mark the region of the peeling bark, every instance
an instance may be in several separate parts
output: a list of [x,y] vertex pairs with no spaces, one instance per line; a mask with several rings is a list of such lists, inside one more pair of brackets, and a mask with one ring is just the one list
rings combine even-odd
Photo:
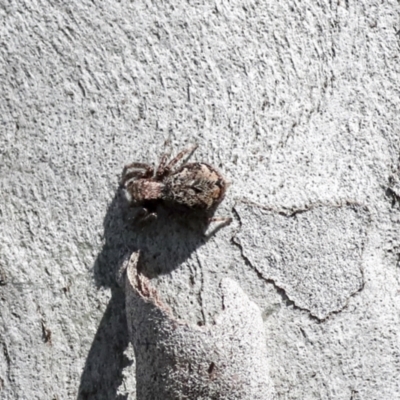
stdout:
[[126,307],[130,337],[135,350],[136,362],[137,399],[231,399],[258,399],[267,400],[273,398],[273,389],[269,376],[267,363],[268,355],[264,335],[263,322],[259,308],[249,299],[236,282],[230,279],[223,279],[220,286],[223,296],[222,312],[217,316],[213,325],[207,326],[195,326],[174,317],[172,311],[159,297],[156,290],[151,286],[149,280],[138,272],[139,253],[134,253],[128,263],[125,282],[126,294]]

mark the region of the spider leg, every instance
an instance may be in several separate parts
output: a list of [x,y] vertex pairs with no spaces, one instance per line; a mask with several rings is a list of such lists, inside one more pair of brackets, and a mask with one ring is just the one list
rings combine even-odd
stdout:
[[135,171],[127,173],[123,176],[121,182],[122,185],[126,185],[128,181],[130,181],[132,178],[139,179],[144,177],[144,173],[141,171]]
[[220,223],[229,225],[232,221],[232,218],[230,217],[211,217],[207,219],[209,224],[213,222],[220,222]]
[[171,152],[169,151],[163,154],[160,160],[160,163],[157,169],[156,173],[156,177],[161,177],[165,175],[165,170],[167,162]]
[[148,212],[150,211],[146,208],[144,207],[139,210],[135,217],[135,221],[142,225],[155,220],[156,218],[157,220],[157,213],[155,212]]
[[157,177],[161,177],[170,173],[172,169],[185,155],[193,153],[198,146],[198,144],[196,144],[192,146],[186,149],[185,149],[176,155],[168,164],[164,166],[164,164],[162,169],[158,168],[156,174]]
[[[129,180],[133,178],[148,178],[152,176],[154,172],[154,168],[151,166],[147,164],[134,162],[134,163],[129,164],[124,167],[122,175],[122,182],[120,183],[124,184]],[[132,169],[134,170],[130,171],[128,171]]]
[[125,165],[124,170],[124,172],[132,168],[143,170],[147,173],[153,172],[154,168],[150,165],[145,163],[133,162],[133,163]]
[[204,233],[204,237],[208,240],[209,239],[213,236],[221,229],[231,224],[232,222],[232,218],[226,217],[210,217],[212,218],[208,218],[207,223],[208,221],[208,225],[213,222],[218,222],[218,223],[210,232],[206,233]]
[[169,136],[164,143],[164,148],[166,149],[162,155],[160,159],[160,162],[158,167],[156,171],[156,178],[162,178],[165,174],[166,176],[165,169],[166,165],[169,158],[170,158],[171,152],[171,140]]
[[199,144],[196,144],[180,152],[176,157],[172,159],[166,167],[166,168],[171,170],[186,154],[190,154],[190,155],[197,149],[198,145]]

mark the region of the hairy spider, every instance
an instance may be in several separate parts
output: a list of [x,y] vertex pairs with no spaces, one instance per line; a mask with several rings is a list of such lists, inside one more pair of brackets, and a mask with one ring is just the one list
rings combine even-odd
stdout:
[[215,221],[231,222],[226,218],[211,218],[216,208],[223,199],[227,188],[229,184],[217,169],[206,163],[184,163],[181,167],[175,168],[176,164],[186,155],[193,153],[197,146],[197,144],[182,151],[178,155],[168,162],[169,154],[164,154],[157,169],[145,163],[132,163],[125,166],[122,175],[122,184],[126,191],[128,199],[132,206],[143,207],[142,215],[145,219],[150,216],[155,216],[156,207],[161,202],[173,209],[193,211],[200,215],[208,216],[208,222]]

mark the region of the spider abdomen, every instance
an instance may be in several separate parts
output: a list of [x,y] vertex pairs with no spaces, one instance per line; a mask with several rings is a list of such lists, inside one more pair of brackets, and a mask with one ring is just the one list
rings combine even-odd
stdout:
[[225,180],[219,172],[213,167],[204,163],[190,163],[183,166],[173,174],[164,178],[161,198],[166,202],[171,204],[177,204],[186,206],[192,209],[205,210],[210,210],[217,206],[223,199],[226,190],[227,184]]

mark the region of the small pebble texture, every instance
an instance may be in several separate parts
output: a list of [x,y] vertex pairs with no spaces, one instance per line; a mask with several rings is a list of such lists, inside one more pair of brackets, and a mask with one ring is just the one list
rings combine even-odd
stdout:
[[[176,318],[193,325],[210,326],[221,310],[221,280],[232,279],[262,312],[269,374],[278,400],[363,400],[400,399],[400,129],[400,3],[396,0],[204,1],[90,0],[7,0],[0,3],[0,399],[60,399],[136,399],[135,359],[126,321],[125,294],[115,278],[122,262],[132,251],[141,250],[146,274]],[[194,227],[180,225],[164,209],[152,226],[135,227],[118,186],[123,166],[131,161],[157,163],[168,137],[174,154],[195,142],[200,146],[191,159],[209,163],[220,169],[232,183],[216,215],[233,218],[233,223],[206,240]]]

